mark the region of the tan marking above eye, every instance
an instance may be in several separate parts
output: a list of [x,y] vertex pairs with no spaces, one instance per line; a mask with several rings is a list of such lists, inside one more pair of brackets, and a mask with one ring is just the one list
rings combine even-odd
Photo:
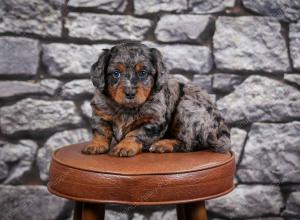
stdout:
[[135,72],[137,73],[141,71],[143,66],[143,64],[141,63],[137,63],[135,66]]
[[118,63],[117,66],[117,68],[121,74],[122,73],[125,72],[126,68],[126,66],[122,63]]

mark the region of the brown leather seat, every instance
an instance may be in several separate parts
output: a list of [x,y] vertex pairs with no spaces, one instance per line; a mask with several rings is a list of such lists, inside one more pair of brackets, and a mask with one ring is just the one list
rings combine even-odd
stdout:
[[86,143],[67,146],[59,149],[54,153],[50,169],[50,173],[48,187],[49,191],[59,196],[78,201],[104,203],[113,203],[135,205],[175,204],[206,200],[223,195],[231,191],[234,186],[233,182],[235,169],[235,162],[233,153],[222,154],[208,151],[204,151],[184,153],[142,153],[130,158],[118,157],[111,156],[107,154],[97,155],[85,155],[80,152]]

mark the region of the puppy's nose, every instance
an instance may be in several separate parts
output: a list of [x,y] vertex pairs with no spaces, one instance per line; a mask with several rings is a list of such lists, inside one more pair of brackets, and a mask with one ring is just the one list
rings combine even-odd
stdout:
[[134,99],[135,95],[135,92],[133,91],[126,91],[125,94],[126,98],[129,99]]

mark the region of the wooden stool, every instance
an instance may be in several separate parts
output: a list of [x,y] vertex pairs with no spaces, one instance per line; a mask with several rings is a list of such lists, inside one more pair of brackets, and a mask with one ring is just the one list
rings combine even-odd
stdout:
[[233,182],[235,169],[235,162],[233,153],[224,154],[207,151],[203,151],[183,153],[142,153],[128,158],[111,156],[107,154],[95,155],[84,155],[81,152],[86,143],[67,146],[59,149],[53,154],[49,177],[48,190],[55,195],[76,201],[74,216],[74,220],[96,220],[104,219],[105,211],[105,204],[109,203],[124,204],[136,206],[145,205],[153,205],[176,204],[178,219],[189,220],[206,220],[205,200],[221,196],[228,193],[233,190],[234,186]]

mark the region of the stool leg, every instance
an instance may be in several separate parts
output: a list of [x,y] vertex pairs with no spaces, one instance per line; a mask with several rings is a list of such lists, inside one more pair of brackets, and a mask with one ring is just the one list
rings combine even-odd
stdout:
[[207,215],[205,207],[205,201],[200,201],[196,202],[188,203],[184,204],[184,209],[185,219],[188,220],[207,220]]
[[74,212],[73,219],[74,220],[81,220],[82,216],[82,202],[75,202]]
[[176,207],[177,216],[177,220],[185,220],[185,219],[184,204],[177,204]]
[[84,202],[82,207],[82,220],[104,220],[105,214],[105,206],[104,204],[94,203],[90,203]]

